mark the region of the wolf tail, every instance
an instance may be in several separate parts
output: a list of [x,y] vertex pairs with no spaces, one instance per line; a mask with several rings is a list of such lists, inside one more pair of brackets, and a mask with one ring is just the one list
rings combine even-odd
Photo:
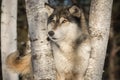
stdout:
[[31,71],[31,54],[30,53],[23,56],[19,56],[19,52],[17,51],[14,52],[9,55],[8,56],[6,59],[6,64],[9,69],[15,72],[23,75],[24,74],[30,73]]

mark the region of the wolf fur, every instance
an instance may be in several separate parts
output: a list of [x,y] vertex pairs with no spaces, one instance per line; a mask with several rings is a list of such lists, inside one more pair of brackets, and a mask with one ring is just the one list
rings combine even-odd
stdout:
[[82,9],[75,5],[65,8],[67,7],[58,7],[54,8],[47,4],[46,3],[46,7],[48,14],[49,18],[48,19],[48,39],[50,40],[52,49],[53,51],[54,58],[56,69],[57,75],[57,79],[55,80],[84,80],[84,76],[88,65],[88,62],[90,54],[91,47],[90,44],[90,40],[85,18],[84,13]]
[[19,74],[23,75],[27,74],[31,72],[31,56],[29,48],[28,50],[28,46],[26,43],[22,45],[21,50],[22,51],[17,51],[10,53],[11,54],[7,56],[6,60],[6,64],[9,69],[10,70]]

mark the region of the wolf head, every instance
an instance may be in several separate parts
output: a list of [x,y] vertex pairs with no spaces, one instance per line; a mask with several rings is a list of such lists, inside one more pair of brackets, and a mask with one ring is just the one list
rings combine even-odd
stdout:
[[77,39],[78,37],[78,36],[82,35],[81,25],[80,20],[82,12],[83,12],[82,9],[75,5],[74,5],[70,7],[56,7],[54,8],[47,4],[45,6],[47,10],[48,16],[48,36],[50,39],[50,40],[58,42],[59,41],[64,41],[62,40],[66,41],[71,40],[73,41]]

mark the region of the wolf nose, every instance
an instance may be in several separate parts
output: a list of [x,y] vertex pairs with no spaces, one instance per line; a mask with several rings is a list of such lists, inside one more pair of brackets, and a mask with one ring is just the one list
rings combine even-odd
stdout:
[[51,37],[52,35],[53,37],[54,33],[53,31],[49,31],[48,33]]

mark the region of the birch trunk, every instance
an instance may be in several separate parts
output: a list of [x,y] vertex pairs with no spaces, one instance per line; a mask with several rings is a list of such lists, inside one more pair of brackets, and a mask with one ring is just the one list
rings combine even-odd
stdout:
[[32,53],[33,59],[32,57],[33,65],[33,69],[34,79],[37,80],[54,80],[55,78],[55,71],[53,63],[53,57],[52,57],[50,45],[48,41],[47,40],[47,15],[44,9],[44,3],[48,1],[46,0],[26,0],[26,4],[27,14],[29,26],[29,30],[31,42]]
[[5,61],[7,56],[12,52],[16,51],[17,49],[16,37],[17,37],[16,27],[17,25],[16,26],[17,16],[17,0],[2,0],[2,7],[1,22],[1,47],[2,63],[2,72],[3,80],[18,80],[18,76],[17,74],[12,72],[9,70],[8,69],[6,66]]
[[90,30],[91,34],[90,32],[91,37],[92,49],[90,58],[89,63],[88,69],[85,76],[85,80],[101,80],[102,78],[103,69],[105,57],[106,55],[106,51],[108,40],[109,35],[110,23],[111,18],[112,4],[113,0],[92,0],[91,3],[90,13],[89,24]]

